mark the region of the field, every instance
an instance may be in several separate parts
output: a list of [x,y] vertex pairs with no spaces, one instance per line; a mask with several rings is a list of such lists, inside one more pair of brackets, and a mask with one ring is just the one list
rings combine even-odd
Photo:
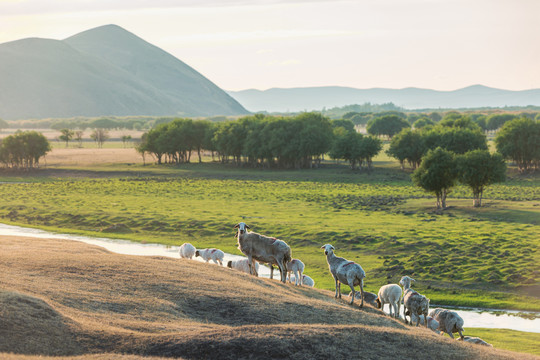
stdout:
[[[376,157],[373,172],[353,172],[344,164],[327,161],[317,170],[277,171],[243,168],[215,163],[206,155],[202,164],[195,163],[178,166],[155,166],[149,157],[144,167],[142,157],[132,148],[124,148],[117,143],[102,149],[90,146],[79,148],[55,147],[42,164],[41,169],[33,172],[0,172],[0,222],[64,232],[176,245],[191,241],[197,248],[218,247],[229,253],[239,254],[232,226],[241,221],[248,223],[254,231],[278,237],[292,245],[293,257],[300,258],[306,265],[305,272],[315,280],[317,288],[326,291],[335,288],[320,246],[329,242],[336,247],[336,253],[361,264],[366,271],[366,289],[375,293],[382,284],[399,281],[402,275],[408,274],[417,280],[415,288],[429,297],[432,304],[457,305],[540,311],[540,258],[538,252],[540,241],[540,179],[533,175],[517,175],[511,168],[507,182],[489,187],[484,196],[484,208],[473,209],[470,191],[461,185],[455,188],[448,199],[449,210],[435,211],[435,198],[411,184],[409,171],[401,171],[397,163],[384,155]],[[506,333],[502,330],[485,330],[479,336],[502,348],[537,353],[538,340],[524,332]],[[508,341],[518,336],[523,347],[516,348],[516,341]]]
[[[59,359],[142,359],[149,355],[179,358],[230,359],[260,358],[335,359],[365,358],[392,359],[398,358],[435,359],[535,359],[535,356],[464,343],[437,335],[427,329],[410,327],[383,315],[377,310],[367,305],[361,310],[333,297],[330,291],[293,286],[194,261],[157,257],[138,257],[114,254],[95,246],[65,240],[1,237],[0,270],[2,277],[0,292],[0,357],[4,359]],[[496,333],[484,335],[489,342]]]

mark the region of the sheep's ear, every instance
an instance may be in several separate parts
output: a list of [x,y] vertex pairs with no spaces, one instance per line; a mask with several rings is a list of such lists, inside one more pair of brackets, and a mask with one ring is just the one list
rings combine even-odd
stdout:
[[239,224],[237,224],[233,227],[235,228],[239,228]]
[[324,245],[320,247],[322,248],[319,249],[325,249],[325,246]]
[[250,228],[246,223],[245,227],[248,229],[250,229]]

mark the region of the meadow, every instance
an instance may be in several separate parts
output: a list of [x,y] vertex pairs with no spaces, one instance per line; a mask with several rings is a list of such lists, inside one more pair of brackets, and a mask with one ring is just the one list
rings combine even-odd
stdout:
[[458,305],[540,311],[539,287],[540,195],[538,177],[511,175],[506,183],[490,186],[485,192],[483,208],[473,209],[470,190],[458,185],[450,195],[447,211],[439,212],[435,210],[433,197],[411,183],[409,171],[400,170],[397,162],[383,155],[376,158],[373,172],[352,172],[346,165],[328,161],[318,170],[277,171],[242,168],[208,162],[171,166],[142,165],[142,158],[132,149],[58,149],[48,155],[46,168],[28,174],[0,173],[0,222],[42,228],[55,231],[121,238],[174,245],[190,242],[199,248],[218,247],[229,253],[238,254],[233,226],[240,221],[248,223],[254,231],[284,239],[292,246],[293,256],[306,263],[306,273],[314,279],[318,288],[332,290],[334,285],[320,246],[329,242],[335,246],[337,254],[360,263],[367,272],[366,289],[375,293],[382,284],[398,281],[403,274],[417,279],[416,288],[430,298],[432,304]]

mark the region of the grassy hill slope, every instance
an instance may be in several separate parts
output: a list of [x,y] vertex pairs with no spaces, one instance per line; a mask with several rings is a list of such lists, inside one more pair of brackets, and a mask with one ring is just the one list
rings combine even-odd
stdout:
[[6,358],[31,358],[35,356],[78,356],[82,359],[131,358],[136,355],[190,358],[217,358],[224,359],[255,358],[342,359],[346,358],[485,359],[526,359],[534,356],[466,344],[437,335],[423,328],[412,328],[394,320],[368,306],[363,309],[335,300],[329,291],[310,289],[253,277],[229,269],[188,260],[180,260],[158,257],[138,257],[113,254],[101,248],[72,241],[10,237],[0,237],[0,353],[13,353]]

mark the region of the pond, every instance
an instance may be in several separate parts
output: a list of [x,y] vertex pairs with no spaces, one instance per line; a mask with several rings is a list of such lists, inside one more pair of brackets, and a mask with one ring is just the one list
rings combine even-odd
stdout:
[[[39,238],[51,238],[72,240],[79,241],[102,247],[108,250],[119,254],[145,256],[162,256],[175,258],[179,258],[178,246],[170,246],[158,244],[143,244],[127,240],[121,240],[105,238],[98,238],[76,235],[56,233],[49,232],[37,229],[0,224],[0,236],[23,236]],[[540,333],[540,313],[511,310],[489,309],[457,307],[450,307],[434,304],[431,308],[440,307],[447,308],[457,312],[463,319],[466,327],[501,328],[531,332]],[[259,276],[269,278],[270,272],[268,267],[260,265]],[[225,253],[224,261],[234,260],[243,258],[242,256],[234,255]],[[200,258],[196,258],[197,261],[204,261]],[[276,271],[274,271],[274,278],[276,278]],[[385,311],[389,311],[386,306]]]

